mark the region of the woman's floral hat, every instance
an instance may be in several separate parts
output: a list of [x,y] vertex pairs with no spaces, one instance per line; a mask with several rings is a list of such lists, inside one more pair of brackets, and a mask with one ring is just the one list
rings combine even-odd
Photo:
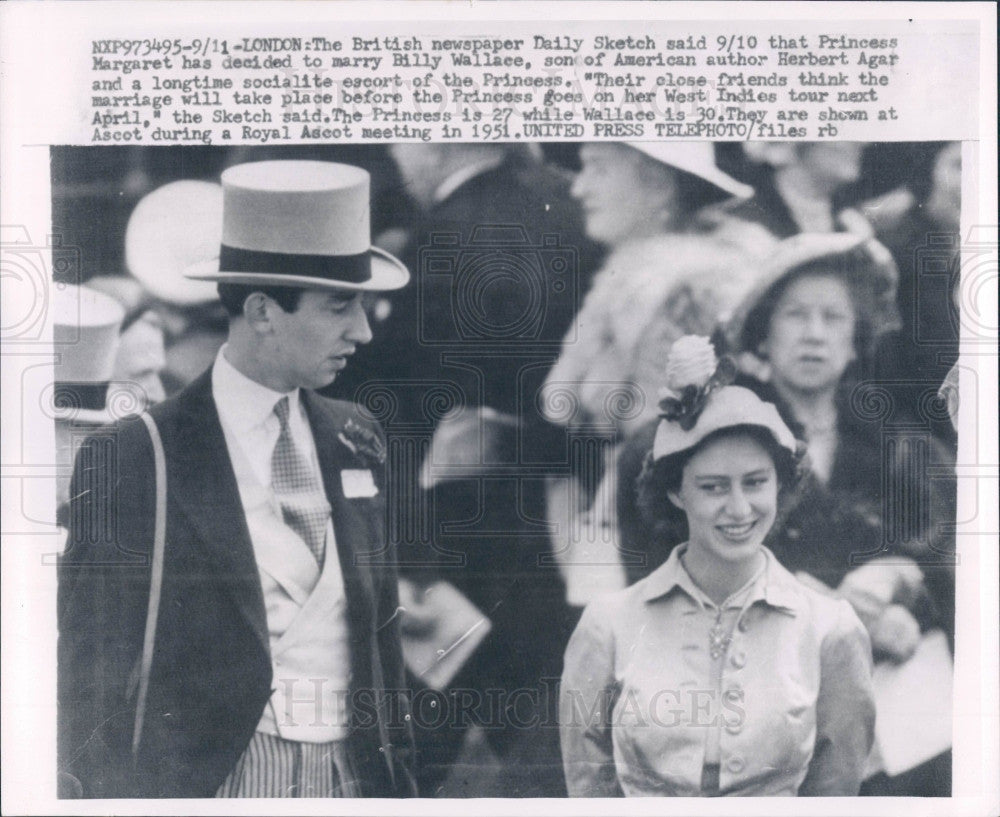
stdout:
[[762,400],[749,389],[731,385],[736,371],[735,363],[728,356],[719,361],[709,338],[696,336],[684,336],[676,341],[671,348],[666,369],[667,386],[661,391],[659,404],[661,421],[655,435],[652,454],[654,460],[692,448],[710,434],[722,429],[745,425],[762,427],[772,435],[777,444],[798,458],[801,454],[801,445],[781,418],[775,406]]

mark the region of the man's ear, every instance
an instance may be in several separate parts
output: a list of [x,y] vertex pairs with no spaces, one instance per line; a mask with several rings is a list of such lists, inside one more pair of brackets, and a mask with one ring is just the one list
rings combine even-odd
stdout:
[[667,496],[670,501],[674,506],[683,511],[685,508],[683,501],[679,493],[674,491],[667,491]]
[[251,328],[258,332],[266,332],[270,330],[271,326],[270,306],[271,302],[267,296],[260,292],[254,292],[244,300],[242,313]]

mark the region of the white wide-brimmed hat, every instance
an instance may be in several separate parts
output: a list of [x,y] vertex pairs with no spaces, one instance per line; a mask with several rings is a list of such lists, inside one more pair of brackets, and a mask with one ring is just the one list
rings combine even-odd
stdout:
[[233,166],[222,173],[223,207],[222,242],[218,260],[194,265],[185,273],[188,278],[206,281],[368,291],[391,290],[405,286],[410,276],[405,266],[393,256],[371,245],[370,228],[370,177],[367,171],[354,166],[330,162],[290,160],[257,162]]
[[151,295],[172,304],[186,306],[216,301],[216,286],[210,281],[194,280],[184,276],[196,263],[216,267],[222,235],[223,211],[223,191],[219,184],[205,181],[181,180],[164,185],[146,195],[132,211],[125,233],[125,252],[127,268]]
[[661,142],[650,142],[626,142],[625,144],[641,152],[659,162],[691,174],[713,185],[729,195],[738,198],[749,198],[755,193],[751,186],[741,183],[716,167],[713,145],[709,142],[693,142],[677,141]]
[[52,291],[53,341],[55,352],[53,410],[56,419],[101,424],[113,419],[106,409],[107,390],[113,375],[121,325],[126,311],[114,298],[85,286],[55,284]]
[[762,400],[751,390],[738,386],[725,386],[710,393],[693,426],[686,430],[680,422],[664,419],[660,421],[654,439],[652,455],[655,460],[693,448],[712,433],[728,428],[743,426],[759,427],[769,432],[777,444],[796,457],[799,446],[792,432],[781,418],[775,406]]

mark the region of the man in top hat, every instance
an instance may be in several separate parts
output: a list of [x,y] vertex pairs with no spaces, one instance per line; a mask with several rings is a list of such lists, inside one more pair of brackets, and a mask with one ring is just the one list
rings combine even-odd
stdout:
[[[230,318],[228,339],[211,368],[176,396],[150,409],[155,429],[139,419],[118,424],[112,446],[85,443],[78,456],[71,491],[70,536],[59,570],[59,767],[62,794],[89,797],[150,797],[405,796],[413,794],[408,705],[403,692],[394,561],[385,545],[381,431],[350,404],[321,398],[312,391],[331,384],[357,348],[372,339],[361,301],[364,292],[402,287],[409,274],[399,261],[369,244],[369,174],[352,166],[318,162],[262,162],[235,166],[223,173],[224,209],[222,245],[218,264],[189,271],[192,278],[215,281]],[[160,577],[150,568],[157,513],[165,513],[165,554]],[[155,436],[161,439],[166,473],[156,474]]]
[[64,527],[70,493],[70,473],[76,452],[83,440],[115,420],[115,414],[108,401],[109,386],[114,378],[117,355],[120,351],[120,331],[126,311],[115,299],[91,287],[63,284],[53,289],[52,307],[53,327],[53,347],[57,354],[53,369],[52,415],[54,420],[58,472],[56,492],[57,504],[57,522]]

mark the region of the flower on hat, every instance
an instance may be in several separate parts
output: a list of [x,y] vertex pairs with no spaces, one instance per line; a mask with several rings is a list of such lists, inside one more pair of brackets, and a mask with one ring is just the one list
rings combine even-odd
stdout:
[[676,392],[682,392],[687,386],[704,387],[715,372],[718,362],[714,347],[707,337],[688,335],[676,340],[670,351],[666,368],[666,386]]
[[732,383],[736,372],[735,362],[727,356],[719,359],[711,342],[708,337],[688,335],[677,340],[671,348],[666,368],[666,388],[662,391],[659,405],[661,418],[677,422],[686,432],[694,426],[709,396],[714,390]]

